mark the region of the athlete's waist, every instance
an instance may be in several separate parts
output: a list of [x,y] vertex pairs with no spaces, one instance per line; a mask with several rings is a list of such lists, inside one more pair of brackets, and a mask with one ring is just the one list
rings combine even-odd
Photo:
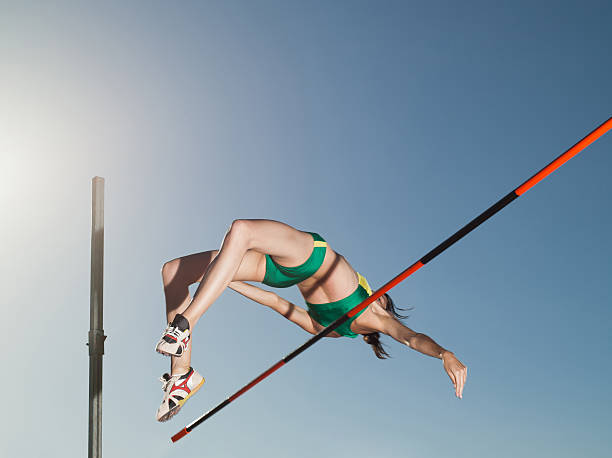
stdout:
[[359,281],[355,290],[347,296],[339,300],[325,303],[313,303],[306,301],[307,306],[312,309],[325,310],[338,308],[348,303],[351,303],[358,299],[360,302],[368,297],[372,294],[372,290],[367,281],[361,274],[357,273]]

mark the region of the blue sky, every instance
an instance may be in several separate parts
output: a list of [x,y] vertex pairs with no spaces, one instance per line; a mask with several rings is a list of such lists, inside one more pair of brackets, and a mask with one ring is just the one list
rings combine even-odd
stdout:
[[[605,137],[392,291],[396,303],[415,307],[407,324],[455,352],[470,370],[463,400],[457,400],[440,363],[386,339],[392,359],[379,362],[361,340],[337,339],[320,342],[174,446],[169,437],[306,340],[308,335],[282,318],[228,290],[211,308],[196,327],[193,364],[208,381],[172,422],[158,425],[153,418],[162,396],[158,380],[168,363],[152,350],[165,324],[160,269],[164,261],[192,252],[216,248],[234,218],[269,218],[285,221],[301,229],[319,232],[378,288],[611,116],[610,2],[165,2],[0,2],[0,20],[0,203],[3,211],[0,296],[9,337],[2,358],[10,412],[1,419],[3,456],[82,456],[87,447],[90,199],[91,177],[106,177],[105,327],[103,447],[104,456],[310,456],[328,453],[341,457],[534,456],[542,457],[607,456],[610,446],[610,364],[612,219],[609,207],[612,136]],[[296,288],[279,291],[285,298],[302,303]]]

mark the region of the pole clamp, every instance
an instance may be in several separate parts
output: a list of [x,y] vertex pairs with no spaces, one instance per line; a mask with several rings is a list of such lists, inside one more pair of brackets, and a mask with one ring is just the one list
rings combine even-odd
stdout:
[[87,345],[89,346],[89,356],[98,355],[104,355],[104,342],[107,336],[105,336],[103,330],[90,330],[88,334],[88,341]]

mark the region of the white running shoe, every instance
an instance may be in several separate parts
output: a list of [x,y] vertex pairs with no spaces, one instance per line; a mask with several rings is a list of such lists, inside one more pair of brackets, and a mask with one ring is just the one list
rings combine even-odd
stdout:
[[175,356],[180,357],[187,350],[190,339],[190,335],[189,324],[186,318],[179,314],[177,314],[171,323],[169,323],[162,336],[156,346],[156,352],[169,356]]
[[165,393],[162,403],[158,409],[157,414],[157,420],[163,422],[168,420],[178,413],[183,405],[204,383],[206,380],[191,367],[186,374],[170,376],[167,372],[159,379],[162,383],[162,389]]

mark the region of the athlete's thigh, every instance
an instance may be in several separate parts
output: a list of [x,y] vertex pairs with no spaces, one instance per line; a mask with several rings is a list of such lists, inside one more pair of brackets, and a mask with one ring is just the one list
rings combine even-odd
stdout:
[[234,275],[232,281],[249,281],[262,282],[265,275],[266,264],[265,255],[254,250],[248,250],[243,257],[238,269]]
[[240,220],[248,227],[251,240],[251,246],[254,251],[273,256],[275,260],[287,266],[298,265],[304,262],[311,254],[313,247],[313,240],[311,235],[296,229],[284,223],[271,220]]
[[173,280],[177,280],[182,283],[191,284],[201,281],[209,266],[212,261],[216,256],[218,252],[217,250],[211,250],[203,252],[188,255],[177,258],[167,263],[164,267]]
[[[173,278],[178,279],[180,282],[190,284],[201,282],[211,263],[218,254],[219,250],[212,250],[188,255],[175,259],[169,263],[173,265],[172,274]],[[265,255],[252,250],[248,250],[244,256],[234,277],[233,280],[252,281],[256,281],[261,282],[265,275]]]

